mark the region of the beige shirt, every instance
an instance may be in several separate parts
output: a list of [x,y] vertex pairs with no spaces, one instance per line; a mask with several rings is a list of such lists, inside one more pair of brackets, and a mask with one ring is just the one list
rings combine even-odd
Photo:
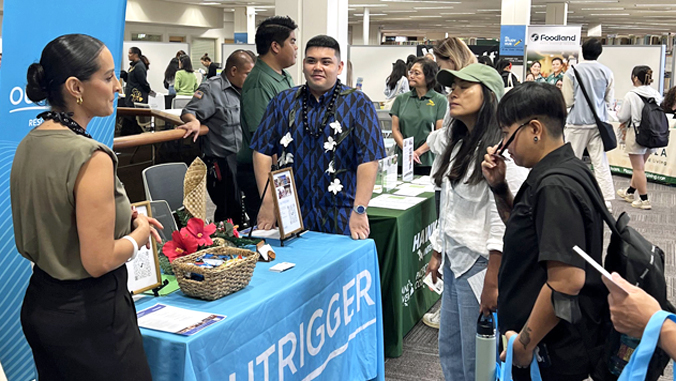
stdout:
[[115,179],[115,239],[119,239],[131,231],[131,207],[123,186],[116,175],[118,162],[116,155],[106,146],[94,140],[76,134],[69,130],[33,130],[20,142],[15,155],[10,180],[11,202],[16,246],[20,254],[33,262],[41,269],[53,277],[62,280],[76,280],[90,277],[81,262],[79,241],[76,220],[74,186],[81,167],[90,159],[93,153],[99,150],[106,152],[113,160]]

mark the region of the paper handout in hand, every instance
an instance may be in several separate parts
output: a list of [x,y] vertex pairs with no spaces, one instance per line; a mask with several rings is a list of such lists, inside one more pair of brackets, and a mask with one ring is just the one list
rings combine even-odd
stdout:
[[592,265],[592,267],[601,273],[601,275],[609,281],[611,285],[609,288],[610,292],[616,291],[628,295],[628,292],[619,284],[614,280],[612,278],[611,274],[577,245],[573,247],[573,250],[590,264]]

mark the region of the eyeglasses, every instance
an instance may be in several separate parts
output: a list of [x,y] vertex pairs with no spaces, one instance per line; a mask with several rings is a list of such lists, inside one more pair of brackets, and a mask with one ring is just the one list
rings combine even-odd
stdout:
[[536,119],[532,119],[517,127],[517,128],[514,132],[506,142],[506,144],[503,139],[503,144],[499,147],[498,152],[498,154],[502,157],[504,152],[511,143],[512,143],[520,129],[525,126],[529,124]]
[[419,71],[410,71],[408,72],[409,76],[419,76],[423,75],[423,73]]

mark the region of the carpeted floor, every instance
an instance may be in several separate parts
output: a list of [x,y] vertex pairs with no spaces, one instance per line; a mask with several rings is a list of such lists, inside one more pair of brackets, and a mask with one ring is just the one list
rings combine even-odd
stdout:
[[[630,204],[622,200],[613,201],[613,213],[616,217],[625,210],[631,217],[631,226],[638,231],[651,242],[662,248],[666,254],[666,273],[668,285],[668,294],[671,301],[676,303],[676,187],[671,187],[649,183],[648,190],[653,209],[649,211],[644,211],[632,208]],[[403,355],[398,358],[385,359],[386,380],[397,381],[435,381],[443,379],[438,357],[437,342],[437,330],[427,327],[420,321],[405,338],[403,348]],[[614,176],[616,189],[627,188],[630,178]],[[661,380],[666,381],[672,379],[672,368],[670,364]],[[611,235],[606,227],[606,246]],[[439,309],[438,303],[432,310]]]

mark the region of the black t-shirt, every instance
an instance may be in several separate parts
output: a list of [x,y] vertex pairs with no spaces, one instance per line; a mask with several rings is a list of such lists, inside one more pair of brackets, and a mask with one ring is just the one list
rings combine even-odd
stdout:
[[552,368],[563,374],[580,374],[591,370],[590,353],[584,348],[585,341],[593,346],[597,345],[601,328],[599,324],[603,315],[608,313],[607,298],[608,293],[601,281],[600,275],[571,249],[577,244],[598,262],[602,264],[603,234],[603,221],[581,184],[570,176],[554,174],[543,177],[544,173],[553,168],[565,168],[573,170],[585,181],[589,182],[592,189],[597,188],[593,175],[583,162],[575,157],[569,143],[548,155],[535,165],[514,200],[514,207],[506,226],[502,261],[499,273],[498,319],[500,332],[511,330],[520,332],[529,317],[536,300],[547,279],[546,262],[552,260],[585,269],[586,279],[578,298],[583,319],[574,326],[563,320],[540,341],[547,346]]
[[217,72],[218,66],[216,63],[212,62],[208,67],[207,79],[217,75]]

